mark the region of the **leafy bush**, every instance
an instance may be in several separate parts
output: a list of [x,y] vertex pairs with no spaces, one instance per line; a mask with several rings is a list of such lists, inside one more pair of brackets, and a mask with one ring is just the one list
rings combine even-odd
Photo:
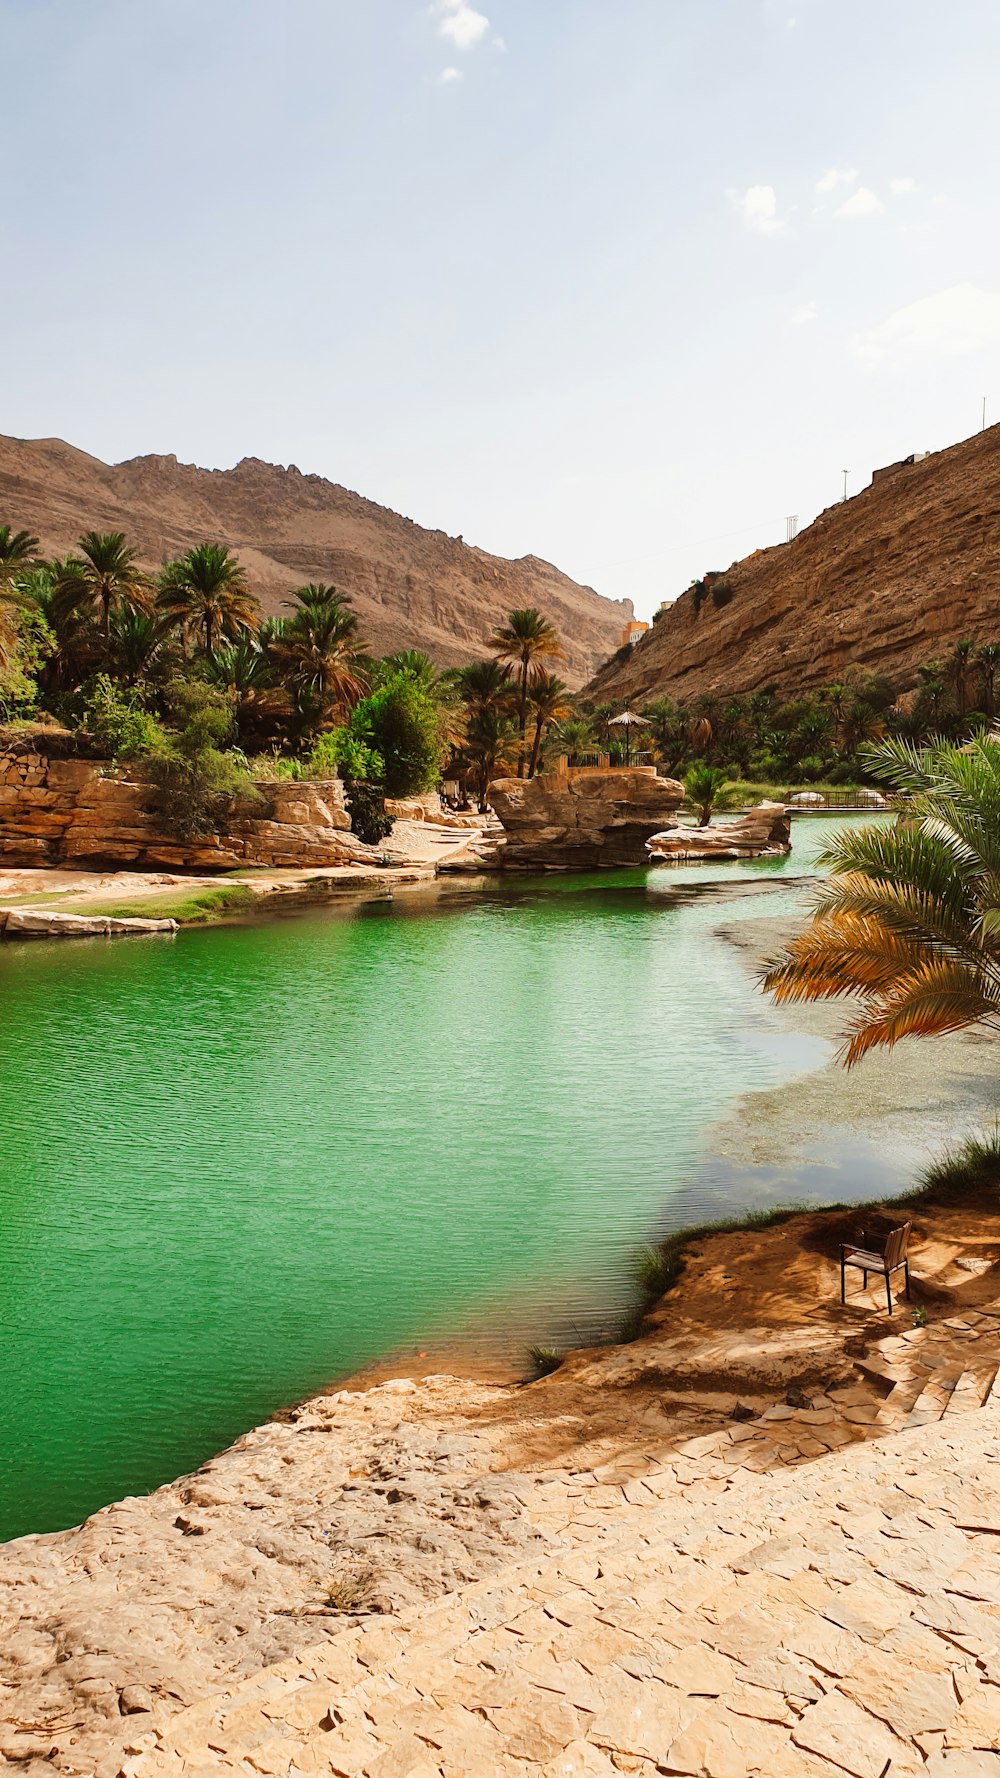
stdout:
[[84,721],[98,749],[114,760],[128,760],[160,747],[164,742],[163,732],[156,720],[145,708],[138,693],[124,687],[106,673],[99,673],[92,682],[84,700],[83,709]]
[[437,781],[442,761],[439,712],[424,683],[405,670],[390,675],[386,682],[358,705],[351,719],[351,734],[380,756],[383,763],[382,779],[385,793],[392,797],[407,797],[432,788]]
[[321,734],[302,764],[302,775],[312,778],[342,777],[346,780],[382,784],[385,773],[385,763],[380,753],[348,728],[335,728]]
[[345,797],[350,814],[353,832],[365,844],[376,846],[389,834],[394,824],[394,818],[386,810],[384,794],[379,785],[363,780],[345,779]]
[[552,1374],[560,1368],[566,1355],[554,1347],[533,1345],[528,1348],[528,1356],[533,1367],[534,1378],[538,1379],[546,1375]]
[[246,769],[222,748],[234,728],[232,702],[214,687],[198,681],[172,681],[167,692],[168,705],[179,727],[142,757],[142,774],[155,790],[154,804],[168,832],[181,839],[228,831],[235,803],[255,801],[258,794]]

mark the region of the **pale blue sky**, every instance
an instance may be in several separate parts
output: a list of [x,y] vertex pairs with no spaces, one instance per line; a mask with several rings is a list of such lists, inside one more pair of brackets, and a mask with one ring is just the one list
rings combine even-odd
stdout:
[[839,494],[844,466],[856,491],[880,462],[953,442],[977,428],[983,394],[1000,421],[1000,245],[996,194],[1000,9],[991,0],[423,0],[0,0],[2,228],[0,432],[60,436],[111,461],[151,450],[222,468],[248,454],[300,465],[501,554],[537,553],[644,612],[701,572],[784,536],[786,513],[806,521]]

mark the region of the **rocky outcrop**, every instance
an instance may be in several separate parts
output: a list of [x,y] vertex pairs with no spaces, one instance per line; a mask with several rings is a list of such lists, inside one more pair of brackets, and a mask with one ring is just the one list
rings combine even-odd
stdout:
[[900,692],[916,684],[916,666],[942,656],[961,638],[987,643],[1000,639],[995,590],[1000,576],[1000,426],[994,426],[948,449],[877,471],[870,486],[853,498],[827,509],[791,542],[757,551],[680,595],[624,659],[613,659],[588,688],[596,700],[641,703],[663,696],[687,701],[704,694],[741,695],[771,684],[792,695],[842,679],[853,667],[887,675]]
[[772,854],[785,855],[791,850],[791,825],[789,813],[784,804],[765,801],[737,819],[704,826],[676,825],[651,837],[646,846],[651,860],[713,860],[740,859]]
[[46,553],[65,554],[86,529],[123,531],[149,568],[204,541],[225,544],[239,554],[267,614],[278,612],[291,590],[309,581],[331,582],[353,599],[363,637],[376,653],[419,647],[444,667],[485,654],[484,640],[512,608],[538,606],[564,637],[565,659],[559,674],[573,687],[579,686],[618,644],[623,624],[633,615],[631,600],[608,600],[533,555],[514,561],[493,556],[441,531],[427,529],[324,478],[248,458],[225,472],[178,463],[175,456],[145,456],[111,466],[57,439],[28,440],[0,437],[0,521],[36,532]]
[[302,868],[377,863],[380,854],[354,837],[340,781],[258,783],[255,800],[235,810],[227,832],[182,842],[165,832],[155,809],[151,788],[118,775],[110,765],[75,759],[53,759],[33,750],[0,756],[0,866],[133,866],[138,869],[228,870],[251,866]]
[[63,937],[114,937],[172,933],[178,930],[178,922],[172,918],[120,917],[75,914],[51,909],[0,908],[0,937],[7,939]]
[[587,869],[629,866],[646,862],[645,842],[668,821],[685,796],[682,784],[658,776],[653,768],[622,768],[618,769],[583,769],[543,774],[531,780],[507,779],[494,781],[490,794],[492,806],[506,833],[500,860],[503,869]]

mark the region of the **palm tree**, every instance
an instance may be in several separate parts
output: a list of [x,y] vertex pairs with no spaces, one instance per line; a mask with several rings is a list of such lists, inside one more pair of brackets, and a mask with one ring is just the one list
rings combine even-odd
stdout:
[[8,523],[0,526],[0,669],[6,668],[16,645],[17,635],[17,615],[20,604],[19,584],[23,575],[33,566],[38,548],[38,539],[26,531],[14,532]]
[[558,724],[558,744],[567,757],[567,761],[570,766],[578,765],[581,754],[597,752],[596,738],[590,722],[585,719],[571,716],[568,720],[560,720]]
[[436,663],[422,651],[414,649],[397,651],[382,658],[382,671],[387,674],[402,673],[421,685],[427,691],[433,693],[439,685],[440,675]]
[[359,662],[366,650],[357,637],[357,618],[346,597],[333,588],[310,583],[292,595],[293,614],[283,625],[280,634],[270,643],[270,653],[282,679],[292,693],[308,725],[318,726],[337,712],[355,708],[368,689],[368,679]]
[[272,732],[288,711],[288,696],[277,686],[274,666],[269,655],[261,645],[260,638],[245,633],[237,639],[220,645],[206,664],[209,681],[228,692],[234,712],[240,744]]
[[809,926],[763,974],[763,986],[781,1002],[855,996],[860,1002],[843,1055],[849,1067],[876,1046],[888,1048],[906,1036],[952,1032],[977,1023],[1000,1027],[1000,744],[980,737],[961,748],[938,741],[921,750],[898,738],[864,750],[868,770],[910,798],[905,818],[889,828],[875,824],[840,835],[823,855],[832,875],[819,898]]
[[955,644],[948,662],[948,673],[955,687],[959,718],[964,718],[968,704],[968,677],[976,645],[969,639],[959,641]]
[[78,556],[69,557],[61,568],[54,590],[61,606],[67,613],[71,608],[77,611],[92,610],[97,616],[105,665],[110,664],[111,645],[110,624],[112,611],[135,610],[149,613],[152,608],[151,579],[138,567],[136,550],[126,545],[124,534],[88,531],[78,540]]
[[555,676],[546,674],[535,679],[532,683],[529,694],[529,706],[534,722],[534,733],[527,777],[532,778],[537,770],[543,735],[551,725],[571,715],[573,706],[565,684]]
[[705,827],[709,824],[714,807],[721,805],[727,781],[726,773],[719,768],[699,763],[692,766],[685,776],[684,783],[687,800],[699,814],[698,827]]
[[200,630],[206,655],[210,658],[222,637],[232,638],[256,630],[259,622],[259,602],[250,590],[243,567],[225,546],[203,543],[190,550],[181,558],[166,565],[161,574],[157,606],[166,625],[178,628],[184,637],[192,629]]
[[523,761],[523,753],[517,743],[517,732],[513,717],[496,704],[485,704],[471,712],[461,753],[475,769],[480,812],[486,812],[490,782],[504,769],[509,769],[513,753],[517,752],[518,759]]
[[101,663],[101,647],[87,600],[86,589],[80,579],[80,565],[69,558],[54,560],[29,571],[19,583],[24,599],[31,602],[40,613],[50,633],[54,645],[38,670],[39,684],[49,693],[75,688]]
[[995,683],[997,674],[1000,669],[1000,643],[986,643],[979,648],[977,657],[982,676],[985,714],[991,718],[995,715],[996,704],[995,699]]
[[558,633],[536,608],[524,608],[510,612],[506,625],[499,626],[487,645],[499,659],[519,663],[519,729],[521,744],[521,756],[518,761],[517,776],[523,777],[525,769],[525,749],[527,722],[528,682],[545,670],[542,663],[545,658],[563,658]]
[[650,734],[661,761],[666,765],[668,773],[676,771],[689,747],[688,716],[684,708],[674,704],[669,698],[660,698],[644,706],[641,713],[650,724]]
[[154,615],[132,609],[122,608],[113,613],[111,620],[111,656],[115,671],[126,683],[133,685],[151,672],[164,650],[164,637],[162,627]]
[[933,661],[916,669],[920,685],[920,695],[926,702],[931,722],[936,722],[939,714],[940,702],[945,690],[944,670],[940,661]]

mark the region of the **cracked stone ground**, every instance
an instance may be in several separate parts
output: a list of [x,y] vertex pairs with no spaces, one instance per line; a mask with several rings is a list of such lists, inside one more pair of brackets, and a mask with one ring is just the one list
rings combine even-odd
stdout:
[[431,1377],[322,1396],[252,1433],[190,1478],[95,1514],[80,1530],[7,1545],[0,1570],[0,1750],[17,1770],[151,1778],[224,1772],[423,1778],[525,1773],[852,1774],[1000,1772],[1000,1312],[998,1223],[991,1196],[980,1204],[920,1206],[913,1246],[915,1285],[929,1324],[879,1312],[877,1286],[840,1309],[832,1260],[844,1220],[831,1213],[797,1217],[771,1230],[705,1239],[638,1343],[573,1356],[558,1374],[526,1389]]

